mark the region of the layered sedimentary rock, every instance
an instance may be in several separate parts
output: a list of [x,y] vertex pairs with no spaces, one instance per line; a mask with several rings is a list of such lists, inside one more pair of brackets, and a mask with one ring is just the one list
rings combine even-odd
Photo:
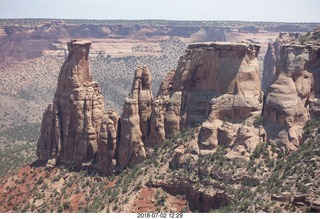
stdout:
[[273,78],[275,74],[276,70],[276,61],[275,48],[273,44],[274,43],[269,43],[266,55],[264,57],[263,67],[262,82],[262,89],[265,94],[267,93],[267,90],[269,87],[273,82]]
[[[181,111],[180,116],[182,128],[197,123],[201,123],[205,121],[211,111],[211,106],[210,102],[214,97],[217,103],[224,102],[223,107],[227,104],[235,105],[232,108],[226,107],[229,111],[220,108],[218,113],[221,118],[226,117],[233,119],[247,117],[250,112],[259,109],[260,81],[258,73],[258,67],[256,59],[260,46],[243,43],[210,43],[206,44],[199,44],[189,45],[186,55],[180,59],[176,73],[173,79],[173,93],[171,97],[171,102],[177,104],[180,102]],[[224,99],[220,97],[223,94],[228,94],[235,101],[230,101],[229,96]]]
[[303,127],[310,116],[311,111],[311,117],[315,117],[317,114],[318,104],[317,104],[320,92],[318,84],[320,69],[320,46],[307,44],[304,45],[297,42],[296,43],[286,44],[281,47],[280,60],[280,67],[275,77],[275,81],[270,87],[266,100],[263,113],[265,121],[265,128],[267,132],[269,142],[273,143],[279,147],[284,151],[290,151],[295,150],[302,142]]
[[151,146],[158,145],[162,145],[166,137],[165,130],[164,122],[165,118],[165,115],[167,111],[168,105],[170,101],[170,96],[172,88],[172,80],[176,72],[172,70],[167,74],[165,78],[162,82],[160,86],[156,97],[152,102],[152,111],[150,119],[150,134],[146,140],[147,144]]
[[278,58],[276,50],[271,48],[269,52],[274,55],[271,70],[277,69],[272,84],[268,89],[263,108],[263,95],[257,58],[260,46],[244,42],[238,43],[205,43],[189,45],[185,55],[180,58],[176,71],[170,71],[160,86],[157,96],[153,99],[151,88],[152,81],[150,71],[146,66],[137,68],[130,93],[125,100],[121,118],[112,110],[105,113],[104,102],[98,83],[93,81],[89,70],[88,55],[90,46],[90,42],[72,41],[68,44],[69,54],[60,71],[57,88],[53,103],[49,105],[44,114],[41,131],[37,147],[38,158],[52,166],[59,162],[81,165],[93,161],[95,167],[103,173],[110,174],[117,168],[121,171],[128,166],[133,166],[144,161],[146,157],[145,145],[152,147],[162,145],[165,139],[187,128],[198,124],[199,126],[190,142],[180,142],[170,162],[171,166],[181,167],[184,162],[197,159],[201,155],[214,152],[220,144],[227,150],[226,158],[247,159],[259,143],[268,141],[277,145],[283,150],[294,150],[302,143],[302,130],[307,118],[320,116],[319,98],[320,90],[318,85],[320,80],[320,45],[309,43],[302,44],[292,41],[288,44],[281,45]]
[[261,88],[261,84],[257,58],[260,46],[247,43],[205,43],[203,44],[195,44],[189,45],[185,55],[181,57],[175,74],[173,78],[171,97],[165,115],[165,121],[166,137],[176,133],[183,128],[197,124],[201,124],[200,132],[197,136],[199,141],[194,144],[183,144],[176,148],[171,164],[175,166],[181,166],[182,163],[190,158],[197,159],[198,154],[205,154],[214,152],[219,145],[222,145],[230,151],[226,156],[230,158],[234,157],[239,158],[247,159],[248,155],[254,150],[257,144],[265,140],[265,133],[263,127],[255,122],[256,118],[260,115],[262,107]]
[[143,162],[146,158],[146,154],[143,141],[149,134],[150,130],[150,119],[152,111],[151,107],[152,103],[151,81],[151,77],[150,70],[145,66],[143,67],[138,67],[136,70],[131,92],[125,100],[123,111],[121,118],[121,128],[119,148],[118,157],[119,165],[120,169],[137,164]]
[[[42,161],[47,161],[49,165],[54,166],[59,162],[66,163],[72,163],[77,165],[81,165],[94,159],[98,148],[98,141],[101,128],[105,134],[104,124],[108,123],[105,118],[104,101],[98,82],[92,81],[92,76],[89,70],[89,63],[88,56],[91,43],[90,42],[74,40],[67,44],[69,53],[60,71],[58,79],[57,89],[54,96],[53,104],[50,104],[44,114],[43,119],[41,133],[37,146],[37,152],[38,158]],[[100,139],[105,137],[101,135]]]
[[109,110],[102,120],[100,129],[100,133],[98,141],[97,162],[96,168],[102,172],[109,175],[110,174],[114,171],[117,163],[115,155],[117,148],[118,139],[119,125],[120,118],[118,114],[113,110]]
[[276,72],[280,70],[280,49],[282,45],[286,43],[295,41],[301,37],[300,33],[279,33],[279,37],[272,43],[269,43],[267,52],[264,58],[263,68],[262,81],[262,90],[266,95],[268,87],[274,82],[273,79],[274,77]]

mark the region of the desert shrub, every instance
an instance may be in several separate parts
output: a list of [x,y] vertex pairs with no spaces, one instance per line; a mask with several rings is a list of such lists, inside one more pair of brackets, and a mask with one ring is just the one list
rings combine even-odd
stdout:
[[259,126],[263,124],[264,119],[262,115],[258,115],[254,117],[254,119],[253,123],[255,126]]
[[320,121],[314,118],[312,119],[307,120],[305,124],[303,129],[305,134],[311,134],[315,132],[319,133],[320,127]]
[[40,176],[38,180],[37,181],[38,186],[39,185],[43,183],[44,179],[43,176]]

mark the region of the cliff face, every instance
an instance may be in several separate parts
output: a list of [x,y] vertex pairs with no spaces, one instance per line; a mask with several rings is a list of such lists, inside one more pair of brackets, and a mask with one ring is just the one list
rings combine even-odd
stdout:
[[266,94],[269,87],[274,81],[273,80],[276,71],[279,71],[280,65],[280,52],[281,54],[280,48],[281,48],[283,44],[297,40],[301,35],[298,33],[280,33],[278,38],[272,43],[269,43],[267,52],[264,58],[263,66],[262,83],[262,89],[265,94]]
[[119,149],[118,157],[119,161],[119,165],[120,169],[137,164],[143,162],[146,158],[146,154],[143,141],[149,134],[150,130],[150,118],[152,110],[151,107],[152,101],[151,82],[152,80],[150,70],[145,66],[141,67],[138,67],[136,71],[131,91],[129,95],[125,100],[123,111],[121,118],[121,127]]
[[[77,165],[81,165],[95,158],[98,147],[98,142],[101,128],[103,132],[99,142],[103,143],[103,138],[111,127],[106,128],[105,125],[109,120],[105,118],[104,101],[100,88],[97,82],[93,81],[89,68],[88,56],[91,43],[82,41],[73,40],[68,45],[69,54],[64,63],[59,74],[57,89],[54,96],[53,104],[50,104],[44,114],[42,125],[41,134],[38,141],[37,148],[37,154],[39,159],[43,161],[47,161],[49,165],[54,166],[59,162],[66,163],[73,163]],[[116,129],[117,122],[113,121]],[[109,135],[112,136],[111,132]]]
[[202,123],[200,131],[197,136],[198,140],[191,145],[182,145],[177,148],[171,162],[178,166],[185,161],[189,156],[190,150],[195,155],[210,153],[214,152],[218,145],[223,145],[230,150],[230,157],[246,157],[239,154],[248,155],[263,138],[264,132],[263,128],[253,126],[254,116],[259,114],[262,108],[261,85],[258,66],[257,57],[259,50],[259,46],[246,43],[205,43],[201,44],[191,44],[186,51],[186,54],[180,58],[176,72],[170,72],[161,85],[154,105],[155,109],[151,116],[151,121],[156,121],[151,123],[151,133],[158,132],[162,136],[160,142],[164,140],[164,136],[167,138],[178,133],[182,129]]
[[267,95],[263,114],[265,119],[265,126],[268,136],[268,140],[284,150],[291,151],[296,149],[302,142],[303,127],[308,119],[317,115],[318,108],[317,103],[319,92],[318,84],[320,68],[319,61],[320,46],[300,45],[292,45],[286,44],[282,46],[280,56],[280,71],[276,73],[275,81],[270,87]]
[[96,166],[95,167],[102,172],[109,175],[112,174],[116,167],[117,162],[115,154],[116,152],[118,140],[119,122],[119,115],[113,110],[109,110],[105,116],[103,117],[100,128],[100,134],[98,139],[97,162]]
[[[209,43],[205,44],[193,44],[189,46],[185,55],[180,58],[177,69],[174,75],[170,73],[163,83],[159,92],[159,99],[166,99],[165,109],[165,122],[166,136],[174,135],[181,129],[195,124],[204,122],[208,117],[211,111],[210,99],[217,98],[227,93],[231,98],[228,103],[227,109],[218,109],[217,115],[221,118],[227,117],[229,119],[241,119],[249,116],[251,111],[255,111],[259,109],[259,105],[258,98],[260,94],[260,81],[258,71],[258,66],[256,58],[259,48],[258,46],[241,43],[234,44],[230,43]],[[166,93],[171,92],[169,100],[167,94],[162,94],[162,91]],[[168,86],[170,83],[170,90],[162,87]],[[245,107],[242,105],[244,101],[244,97],[246,97]],[[167,96],[167,98],[161,98],[160,96]]]
[[[271,57],[271,55],[275,57],[275,62],[269,62],[265,60],[265,65],[263,78],[263,85],[267,91],[263,114],[265,120],[264,124],[268,137],[269,142],[276,145],[284,151],[290,151],[295,150],[303,143],[303,128],[307,120],[319,116],[319,83],[320,61],[319,50],[320,46],[317,37],[317,29],[315,32],[304,36],[297,34],[289,34],[281,33],[274,43],[272,48],[273,54],[267,53],[266,56]],[[264,74],[271,69],[268,74]]]

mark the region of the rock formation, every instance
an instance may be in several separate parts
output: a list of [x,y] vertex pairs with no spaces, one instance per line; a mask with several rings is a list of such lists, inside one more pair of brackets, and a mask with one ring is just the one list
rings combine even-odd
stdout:
[[113,110],[109,110],[107,114],[103,118],[101,123],[99,139],[98,140],[97,163],[96,168],[102,172],[109,175],[114,171],[117,163],[115,155],[117,148],[118,139],[119,123],[120,118],[118,114]]
[[268,46],[267,52],[264,58],[263,66],[262,83],[262,90],[266,95],[268,87],[274,82],[273,79],[276,72],[277,71],[279,71],[280,65],[280,49],[282,45],[289,42],[293,42],[300,38],[301,37],[300,33],[279,33],[279,37],[272,43],[269,43]]
[[[162,85],[159,97],[163,96],[170,92],[170,98],[167,96],[163,111],[165,115],[164,122],[165,132],[165,136],[168,137],[177,133],[184,128],[190,127],[196,124],[202,124],[198,141],[199,148],[192,151],[197,151],[200,149],[201,153],[213,152],[218,145],[223,145],[231,150],[240,156],[241,152],[252,151],[259,142],[264,133],[263,128],[253,125],[254,121],[254,116],[258,116],[262,110],[261,91],[261,85],[257,57],[260,46],[247,43],[202,43],[202,44],[190,44],[185,55],[180,58],[176,72],[169,75]],[[191,151],[182,149],[185,146],[178,146],[175,157],[183,157],[183,151]]]
[[[54,97],[53,104],[50,104],[44,114],[43,119],[41,133],[37,146],[37,152],[38,158],[42,161],[47,161],[48,165],[55,166],[58,162],[75,164],[79,166],[91,161],[95,158],[98,147],[98,138],[101,143],[105,143],[103,140],[106,135],[107,129],[110,133],[110,136],[114,137],[109,125],[106,130],[105,125],[111,122],[105,117],[104,100],[100,88],[97,82],[93,81],[89,68],[89,63],[88,56],[91,42],[72,40],[68,45],[69,54],[64,63],[59,74],[57,89]],[[103,132],[103,136],[99,136],[101,128]],[[113,143],[110,147],[114,147]]]
[[[170,71],[166,76],[159,88],[157,95],[155,99],[152,103],[152,109],[150,129],[150,134],[148,139],[147,140],[147,144],[150,145],[162,145],[166,137],[165,125],[165,114],[167,111],[168,106],[170,102],[170,95],[172,88],[172,81],[174,74],[175,76],[175,71]],[[166,136],[169,136],[168,132]],[[167,133],[168,131],[168,126],[167,128]]]
[[121,118],[121,130],[120,137],[118,158],[119,164],[120,169],[137,164],[143,162],[146,158],[146,154],[143,141],[149,134],[150,130],[150,119],[152,111],[151,106],[152,101],[151,82],[151,77],[150,70],[145,66],[143,67],[138,67],[136,70],[131,92],[125,100],[123,111]]
[[276,61],[275,48],[273,44],[271,43],[269,43],[266,55],[264,57],[263,67],[262,82],[262,91],[266,94],[269,87],[273,82],[273,78],[275,74],[276,70]]
[[57,89],[54,98],[53,104],[49,105],[44,114],[41,131],[37,146],[37,153],[39,160],[47,162],[49,166],[54,166],[58,163],[69,163],[81,166],[96,160],[95,167],[102,172],[109,174],[114,170],[118,163],[120,169],[140,163],[144,161],[146,157],[143,140],[149,135],[150,129],[150,119],[152,111],[151,75],[148,67],[139,67],[136,71],[131,93],[126,99],[124,104],[124,108],[120,123],[120,119],[116,112],[111,109],[105,114],[103,97],[98,83],[93,81],[89,69],[88,54],[91,43],[82,41],[73,40],[68,45],[69,54],[62,67],[59,75]]
[[200,125],[191,142],[178,144],[170,164],[180,168],[182,163],[190,159],[197,160],[198,156],[214,152],[220,145],[227,150],[226,158],[247,159],[259,143],[267,141],[278,146],[283,150],[295,150],[302,142],[302,130],[307,118],[320,116],[319,95],[320,91],[319,86],[313,86],[320,81],[320,45],[309,43],[301,44],[294,40],[288,40],[291,35],[282,34],[275,44],[269,46],[268,55],[271,59],[265,63],[267,77],[274,74],[273,84],[269,85],[263,107],[263,96],[257,58],[260,46],[244,42],[234,43],[220,43],[214,42],[189,45],[184,56],[180,58],[176,71],[170,71],[160,86],[157,96],[153,99],[151,88],[152,80],[150,70],[145,66],[137,68],[130,93],[125,100],[121,118],[112,110],[105,113],[104,102],[98,83],[93,81],[89,70],[88,55],[91,43],[73,40],[68,45],[69,54],[60,71],[57,88],[53,103],[49,105],[44,114],[41,131],[37,147],[38,158],[52,166],[59,162],[81,165],[93,161],[94,166],[102,172],[109,174],[118,168],[120,171],[129,166],[133,166],[144,161],[146,157],[145,145],[149,147],[161,146],[165,139],[176,134],[186,128]]
[[265,121],[265,128],[267,132],[269,142],[274,144],[281,148],[284,151],[290,151],[294,150],[301,145],[302,141],[303,127],[308,119],[312,116],[318,115],[318,108],[319,88],[316,82],[319,82],[320,64],[320,56],[319,58],[320,49],[319,45],[302,44],[296,41],[282,45],[280,55],[279,71],[277,71],[274,80],[275,81],[270,87],[266,100],[263,113]]

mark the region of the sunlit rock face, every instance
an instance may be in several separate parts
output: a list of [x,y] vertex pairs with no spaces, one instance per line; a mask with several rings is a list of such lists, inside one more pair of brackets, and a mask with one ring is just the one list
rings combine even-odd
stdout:
[[265,103],[263,115],[265,120],[265,128],[267,132],[269,141],[280,147],[284,151],[290,151],[295,150],[302,144],[303,127],[308,119],[319,115],[319,107],[317,103],[319,96],[319,84],[320,62],[320,58],[319,54],[320,50],[320,46],[312,45],[304,45],[299,43],[283,44],[280,51],[280,56],[279,71],[276,72],[274,79],[275,82],[269,87]]
[[105,114],[104,101],[98,82],[92,81],[92,76],[89,70],[89,63],[88,56],[91,43],[86,41],[72,40],[68,45],[68,49],[69,53],[61,68],[58,79],[57,88],[54,97],[53,104],[49,105],[43,117],[41,133],[37,146],[37,152],[38,158],[42,161],[46,161],[50,166],[54,166],[59,162],[80,165],[91,161],[95,158],[98,147],[98,142],[102,120]]

